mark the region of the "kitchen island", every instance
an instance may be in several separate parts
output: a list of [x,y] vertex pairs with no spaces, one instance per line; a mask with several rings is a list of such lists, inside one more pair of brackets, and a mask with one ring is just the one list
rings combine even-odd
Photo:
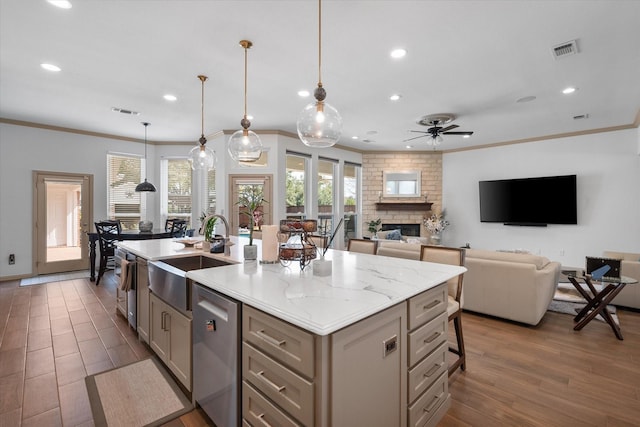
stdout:
[[[243,239],[234,239],[230,258],[185,247],[170,240],[120,242],[119,247],[149,261],[200,254],[238,263],[234,265],[189,271],[186,276],[197,286],[212,290],[239,303],[242,322],[238,347],[242,370],[241,375],[242,403],[241,416],[246,425],[303,425],[326,426],[412,426],[435,425],[448,409],[449,399],[446,370],[447,336],[447,280],[467,271],[462,267],[330,250],[325,259],[332,261],[332,275],[314,276],[312,264],[301,271],[299,265],[261,264],[257,262],[241,262]],[[193,329],[206,327],[194,323]]]

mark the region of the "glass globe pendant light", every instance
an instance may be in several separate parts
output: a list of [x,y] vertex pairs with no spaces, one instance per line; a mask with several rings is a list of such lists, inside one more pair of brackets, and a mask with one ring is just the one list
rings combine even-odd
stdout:
[[[144,182],[142,182],[135,187],[135,192],[156,192],[156,188],[153,184],[148,182],[146,176],[145,177]],[[147,158],[147,126],[151,123],[145,122],[141,122],[144,126],[145,130],[145,163]],[[145,176],[146,174],[146,166],[145,168]]]
[[326,91],[323,87],[321,79],[321,18],[322,14],[321,9],[321,0],[318,0],[319,22],[318,65],[318,86],[314,91],[315,103],[311,103],[306,106],[299,115],[297,121],[297,130],[300,140],[306,145],[310,147],[320,148],[331,147],[339,140],[342,132],[342,118],[336,109],[332,106],[325,102],[326,95]]
[[203,170],[208,171],[213,169],[216,158],[214,151],[206,147],[206,143],[207,141],[204,135],[204,84],[208,77],[203,75],[197,75],[198,79],[200,79],[202,85],[201,96],[201,136],[199,140],[199,145],[192,148],[189,154],[189,161],[193,170]]
[[240,44],[244,49],[245,53],[244,102],[244,116],[240,123],[243,129],[235,132],[230,138],[228,142],[228,153],[236,162],[255,162],[260,158],[263,147],[262,143],[258,135],[254,132],[249,130],[251,123],[248,119],[247,114],[247,50],[252,47],[252,42],[248,40],[241,40]]

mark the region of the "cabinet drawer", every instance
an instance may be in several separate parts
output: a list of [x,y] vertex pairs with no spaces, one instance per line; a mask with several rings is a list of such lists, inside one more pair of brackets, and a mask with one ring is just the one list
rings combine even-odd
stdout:
[[314,377],[314,340],[313,335],[278,319],[245,305],[243,311],[243,338],[258,348],[284,364],[311,379]]
[[448,317],[445,311],[436,318],[414,331],[408,334],[409,350],[409,366],[412,367],[423,358],[431,353],[443,342],[447,340],[447,329]]
[[447,310],[448,298],[448,289],[445,283],[437,287],[422,293],[408,300],[408,329],[412,330],[436,317]]
[[448,376],[445,371],[435,382],[414,404],[409,406],[408,411],[408,427],[422,427],[428,425],[430,421],[437,412],[443,403],[447,400],[448,394]]
[[447,360],[448,344],[444,341],[434,352],[425,358],[415,367],[408,372],[408,401],[412,402],[426,390],[440,377],[442,373],[447,371]]
[[314,388],[313,384],[275,361],[271,358],[245,342],[243,346],[242,358],[243,362],[243,378],[284,410],[307,426],[313,425]]
[[249,384],[243,381],[242,388],[242,400],[243,426],[268,426],[299,427],[300,425],[271,403],[266,399]]

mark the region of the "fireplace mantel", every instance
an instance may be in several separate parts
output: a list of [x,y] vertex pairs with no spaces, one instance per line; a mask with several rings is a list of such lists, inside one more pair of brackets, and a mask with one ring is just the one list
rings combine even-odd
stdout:
[[432,203],[428,202],[379,202],[375,204],[377,210],[399,210],[422,211],[430,211],[431,209]]

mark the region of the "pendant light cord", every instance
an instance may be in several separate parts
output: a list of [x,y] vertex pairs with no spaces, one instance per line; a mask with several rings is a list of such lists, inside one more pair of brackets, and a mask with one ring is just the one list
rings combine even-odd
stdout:
[[247,63],[248,53],[247,55],[248,46],[245,46],[244,49],[245,58],[244,71],[244,117],[246,120],[247,114]]
[[321,71],[322,57],[321,53],[322,49],[322,31],[321,27],[322,25],[322,21],[321,17],[322,15],[322,11],[321,0],[318,0],[318,12],[319,10],[318,17],[318,77],[318,86],[322,86]]
[[207,79],[207,76],[201,75],[196,76],[201,80],[201,135],[200,142],[203,146],[206,141],[204,138],[204,84]]

